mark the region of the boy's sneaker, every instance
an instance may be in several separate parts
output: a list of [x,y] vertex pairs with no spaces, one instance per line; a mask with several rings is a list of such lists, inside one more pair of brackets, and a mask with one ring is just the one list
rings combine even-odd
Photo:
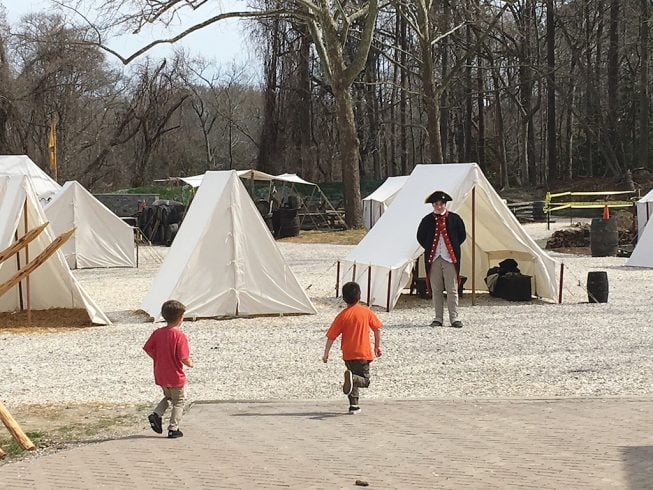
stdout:
[[183,432],[177,429],[178,430],[170,430],[169,429],[167,438],[178,438],[183,437]]
[[343,393],[347,396],[351,394],[353,387],[353,378],[352,374],[350,370],[346,370],[344,373],[344,381],[342,389],[343,389]]
[[349,408],[349,414],[352,415],[358,414],[362,411],[361,410],[360,406],[356,405],[351,405]]
[[443,323],[441,321],[435,320],[431,322],[430,326],[433,327],[442,327],[443,325]]
[[461,321],[457,320],[453,322],[452,325],[453,328],[461,328],[463,327],[463,323]]
[[161,417],[157,414],[156,413],[152,413],[148,416],[148,420],[153,431],[161,435],[163,431],[162,426],[162,421]]

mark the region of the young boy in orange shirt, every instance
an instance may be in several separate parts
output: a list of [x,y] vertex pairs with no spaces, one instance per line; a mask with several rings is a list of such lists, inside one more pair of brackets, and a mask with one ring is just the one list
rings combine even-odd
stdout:
[[[326,334],[327,339],[322,362],[327,363],[331,346],[338,336],[342,335],[341,342],[341,348],[347,369],[344,374],[343,393],[349,397],[349,413],[353,415],[360,412],[359,399],[359,388],[367,388],[370,383],[369,363],[375,358],[382,355],[380,344],[380,328],[382,324],[378,317],[369,308],[359,304],[361,293],[360,286],[355,282],[347,282],[342,289],[342,294],[347,306],[344,310],[337,315]],[[371,349],[369,338],[370,328],[374,334],[374,356]]]

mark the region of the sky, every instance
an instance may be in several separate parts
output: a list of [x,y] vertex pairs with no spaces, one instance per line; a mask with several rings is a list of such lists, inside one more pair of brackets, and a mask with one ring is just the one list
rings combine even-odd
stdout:
[[[233,64],[246,66],[246,72],[253,78],[261,79],[261,63],[252,52],[251,41],[247,40],[248,35],[243,22],[236,19],[228,19],[196,31],[174,45],[181,46],[192,54],[215,61],[221,71],[228,71]],[[196,22],[203,20],[222,11],[229,7],[243,9],[235,0],[226,0],[222,2],[212,2],[193,12],[186,13],[183,22],[178,22],[168,31],[161,28],[148,28],[140,35],[125,34],[107,43],[110,47],[126,57],[150,42],[157,39],[171,37]],[[10,25],[14,27],[22,16],[29,13],[52,10],[52,4],[47,0],[0,0],[0,4],[4,5]],[[175,48],[170,44],[154,47],[149,53],[149,56],[158,57],[170,56]]]

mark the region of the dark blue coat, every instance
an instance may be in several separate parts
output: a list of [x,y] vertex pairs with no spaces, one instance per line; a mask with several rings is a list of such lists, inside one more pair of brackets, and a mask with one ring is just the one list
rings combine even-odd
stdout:
[[[457,260],[455,266],[458,273],[460,272],[461,254],[461,246],[466,238],[466,232],[464,223],[458,214],[449,211],[445,221],[448,236]],[[417,240],[421,246],[425,249],[425,258],[426,270],[430,271],[431,264],[429,261],[429,255],[436,231],[436,219],[434,213],[429,213],[421,221],[417,231]]]

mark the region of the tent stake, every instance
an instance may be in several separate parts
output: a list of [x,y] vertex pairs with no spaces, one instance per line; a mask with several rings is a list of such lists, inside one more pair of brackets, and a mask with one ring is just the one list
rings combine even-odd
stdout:
[[336,285],[335,290],[336,288],[336,296],[334,297],[338,298],[339,296],[339,289],[340,271],[340,261],[337,261],[337,270]]
[[558,304],[562,304],[563,287],[564,269],[564,263],[561,263],[560,274],[560,280],[559,293]]
[[368,267],[368,276],[367,295],[367,305],[370,306],[371,288],[371,263]]
[[476,217],[476,198],[475,185],[472,190],[472,273],[471,281],[472,293],[472,298],[471,302],[473,307],[476,303],[476,277],[475,273],[476,257],[476,243],[475,239]]
[[390,291],[391,285],[392,269],[389,270],[388,278],[387,297],[387,304],[386,311],[389,312],[390,310]]

